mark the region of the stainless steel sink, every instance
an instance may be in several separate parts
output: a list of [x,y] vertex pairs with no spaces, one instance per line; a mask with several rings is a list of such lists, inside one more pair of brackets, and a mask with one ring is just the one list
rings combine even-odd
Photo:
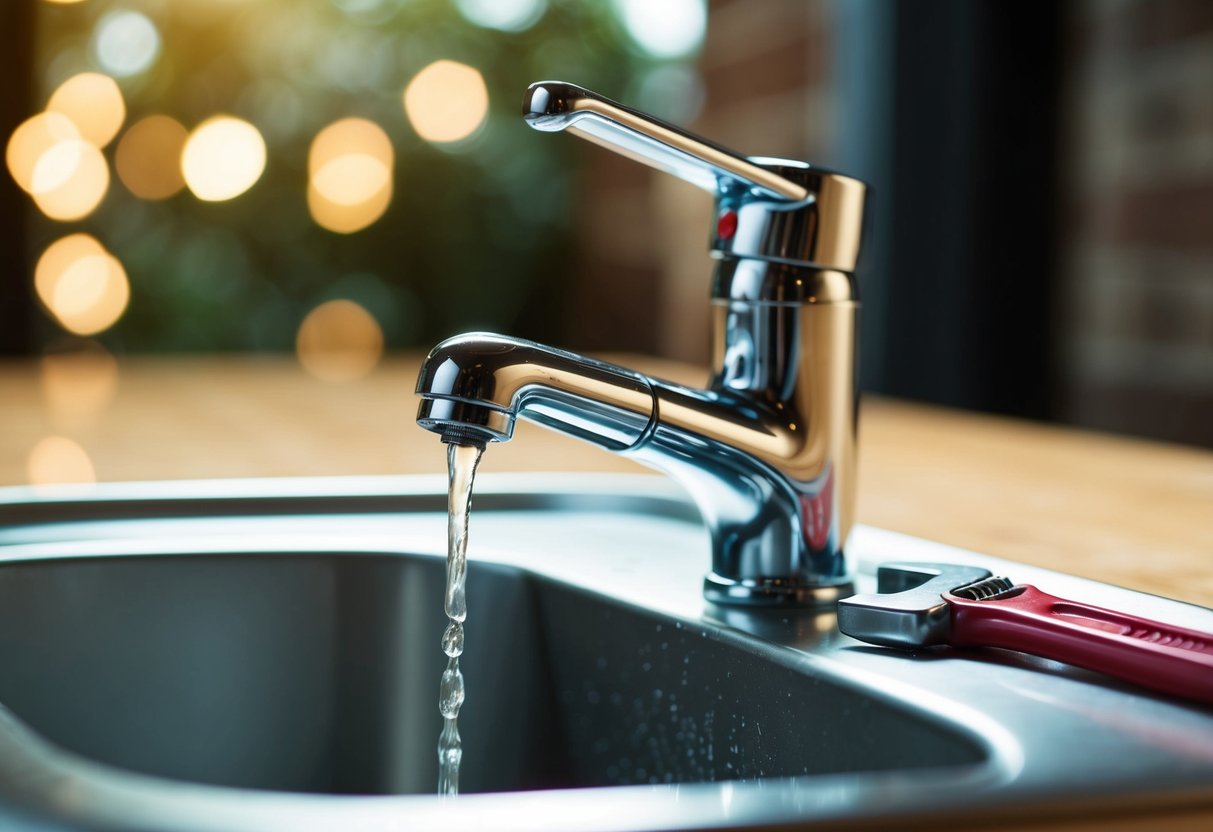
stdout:
[[[1213,713],[1065,667],[1010,654],[945,652],[909,656],[864,646],[837,633],[832,614],[776,614],[706,606],[699,593],[709,545],[692,505],[663,479],[581,477],[483,478],[473,512],[463,735],[462,797],[446,801],[435,798],[442,590],[445,484],[424,478],[317,481],[257,481],[114,486],[54,494],[0,490],[0,822],[126,829],[681,828],[920,822],[929,817],[1115,811],[1123,804],[1213,805]],[[982,564],[1070,595],[1213,631],[1213,612],[998,561],[875,530],[858,530],[863,583],[879,560],[956,560]]]

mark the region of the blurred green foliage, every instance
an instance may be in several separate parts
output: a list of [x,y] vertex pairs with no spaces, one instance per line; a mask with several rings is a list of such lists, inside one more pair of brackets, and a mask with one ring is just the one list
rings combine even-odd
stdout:
[[[205,204],[185,190],[163,202],[145,202],[131,195],[115,177],[99,210],[80,223],[35,222],[31,230],[31,262],[51,241],[72,230],[90,231],[123,262],[133,286],[126,316],[98,339],[117,351],[290,350],[299,321],[316,304],[339,296],[360,302],[381,321],[389,346],[426,345],[463,329],[494,328],[539,338],[552,338],[566,280],[573,224],[572,195],[583,142],[531,132],[518,117],[522,93],[529,82],[547,78],[567,79],[620,98],[636,94],[648,74],[680,63],[648,58],[631,43],[610,2],[549,0],[541,18],[524,32],[504,32],[472,25],[449,0],[132,0],[120,3],[99,1],[76,6],[45,6],[40,10],[39,75],[47,93],[68,76],[89,69],[89,37],[98,18],[114,8],[137,9],[152,19],[162,36],[160,56],[146,72],[119,80],[127,100],[127,123],[162,112],[190,127],[217,113],[229,113],[256,124],[269,145],[267,169],[251,190],[231,201]],[[309,216],[306,200],[308,146],[317,131],[348,115],[372,119],[386,130],[396,150],[394,198],[385,215],[365,230],[347,236],[323,230]],[[454,147],[434,147],[414,134],[402,109],[402,89],[421,68],[442,57],[467,63],[483,73],[491,97],[488,120],[478,134]],[[47,320],[42,334],[49,343],[59,331]],[[644,102],[660,111],[661,100]]]

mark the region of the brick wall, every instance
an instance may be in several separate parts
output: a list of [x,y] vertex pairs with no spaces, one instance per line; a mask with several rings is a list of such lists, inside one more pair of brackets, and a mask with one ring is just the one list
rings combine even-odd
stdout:
[[1080,425],[1213,446],[1213,4],[1199,0],[1083,0],[1070,5],[1066,34],[1066,75],[1063,88],[1062,211],[1059,316],[1061,417]]
[[[1056,144],[1058,262],[1046,251],[1041,267],[1055,274],[1048,299],[1056,310],[1049,340],[1056,368],[1041,390],[1060,420],[1087,427],[1213,446],[1213,3],[1206,0],[1071,0],[1065,5],[1059,76],[1061,137],[1046,128],[1039,141]],[[690,186],[592,148],[580,207],[581,240],[569,343],[580,348],[641,350],[688,361],[707,361],[709,259],[705,245],[711,221],[711,199]],[[705,105],[690,129],[746,153],[832,162],[843,139],[836,125],[847,122],[835,72],[841,7],[834,0],[711,0],[707,43],[700,59]],[[874,232],[889,238],[894,230],[887,225]]]
[[[712,196],[676,179],[596,148],[586,151],[577,209],[579,241],[567,320],[575,323],[568,336],[570,347],[595,350],[637,350],[706,365],[708,353],[709,293],[713,263],[707,251],[713,208]],[[705,97],[700,117],[685,127],[747,155],[786,156],[799,159],[820,158],[832,139],[829,21],[833,0],[710,0],[708,34],[699,63]]]

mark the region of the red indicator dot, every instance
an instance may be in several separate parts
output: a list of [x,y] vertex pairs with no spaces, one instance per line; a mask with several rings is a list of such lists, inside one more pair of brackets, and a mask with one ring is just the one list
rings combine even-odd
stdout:
[[737,230],[738,220],[737,213],[731,210],[726,210],[720,214],[718,218],[716,231],[717,237],[721,240],[727,240],[732,238]]

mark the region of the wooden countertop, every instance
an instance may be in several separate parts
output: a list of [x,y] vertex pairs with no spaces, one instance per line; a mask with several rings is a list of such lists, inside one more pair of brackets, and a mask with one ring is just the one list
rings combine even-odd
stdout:
[[[859,520],[865,523],[1213,607],[1213,452],[1127,439],[868,397],[861,407]],[[446,459],[435,437],[414,425],[417,358],[404,356],[386,360],[368,377],[344,385],[311,379],[289,357],[140,358],[125,360],[0,362],[0,486],[30,482],[30,468],[86,466],[101,481],[266,476],[444,473]],[[523,423],[514,441],[491,449],[481,466],[484,471],[648,471],[625,460]],[[1141,808],[1111,815],[1050,819],[1048,830],[1207,829],[1212,813],[1207,807]],[[651,359],[622,357],[622,363],[687,384],[703,381],[703,370]],[[991,821],[998,829],[1042,829],[1038,822]]]
[[[859,520],[864,523],[1213,607],[1213,451],[1140,441],[869,397],[861,407]],[[364,379],[339,385],[310,378],[290,357],[133,358],[120,362],[0,362],[0,486],[29,482],[32,449],[48,436],[68,437],[84,451],[101,481],[264,476],[443,473],[446,459],[434,437],[414,425],[417,357],[391,357]],[[492,448],[482,465],[484,471],[648,471],[631,462],[522,423],[515,441]],[[623,357],[625,363],[686,384],[701,382],[703,370],[653,359]]]

